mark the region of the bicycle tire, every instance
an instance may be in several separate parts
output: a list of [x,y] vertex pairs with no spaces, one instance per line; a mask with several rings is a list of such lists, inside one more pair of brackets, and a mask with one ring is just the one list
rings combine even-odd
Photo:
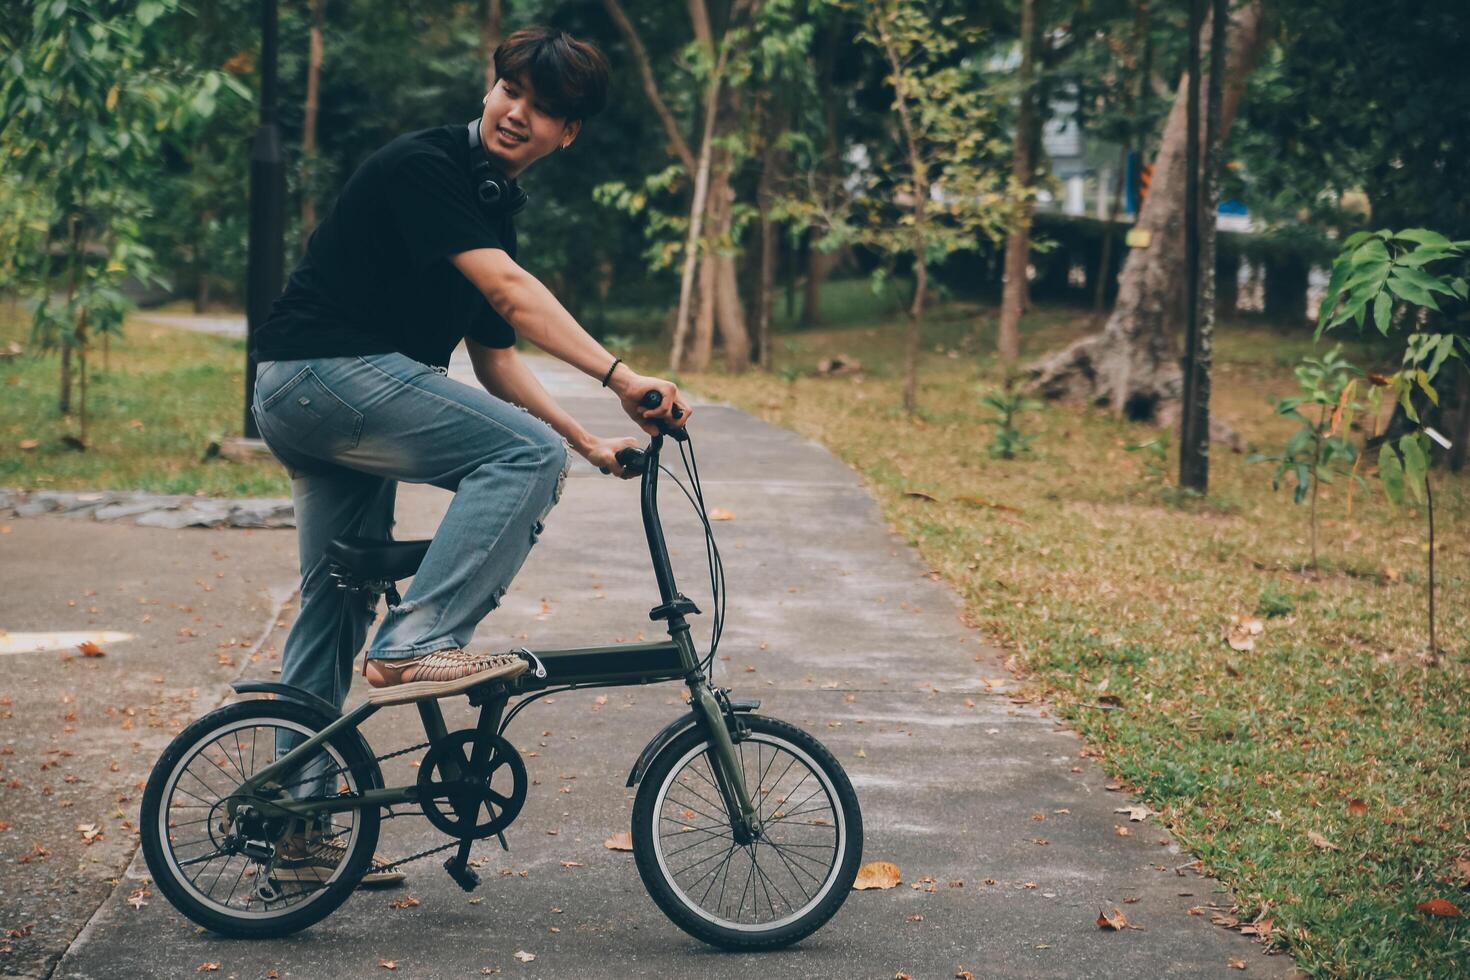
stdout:
[[[244,721],[283,723],[300,734],[319,732],[330,721],[316,710],[289,700],[248,700],[228,705],[204,716],[187,727],[167,747],[152,770],[141,801],[140,832],[142,850],[154,883],[162,895],[187,918],[218,934],[238,938],[274,938],[297,932],[325,918],[349,897],[367,870],[378,840],[381,816],[377,807],[356,809],[357,825],[340,864],[341,872],[296,909],[268,918],[248,917],[243,913],[232,915],[208,904],[195,895],[192,883],[179,880],[186,872],[167,856],[172,848],[166,839],[170,829],[160,820],[167,804],[162,795],[179,779],[180,763],[190,764],[190,752],[196,755]],[[357,792],[374,786],[377,781],[376,763],[358,739],[345,732],[328,740],[325,746],[339,755]]]
[[[802,940],[820,928],[837,912],[849,895],[861,861],[863,832],[860,808],[854,790],[841,765],[815,737],[788,723],[758,715],[741,716],[751,735],[737,749],[759,742],[776,748],[790,747],[798,758],[804,757],[826,779],[823,788],[832,806],[838,843],[833,847],[835,857],[817,895],[792,914],[765,927],[722,922],[685,893],[662,854],[659,811],[669,800],[669,784],[686,768],[695,764],[710,745],[701,726],[689,729],[669,743],[651,762],[641,781],[632,816],[632,839],[636,865],[650,897],[673,923],[693,937],[720,948],[746,951],[781,948]],[[754,853],[749,863],[758,864]],[[751,786],[753,796],[760,788]]]

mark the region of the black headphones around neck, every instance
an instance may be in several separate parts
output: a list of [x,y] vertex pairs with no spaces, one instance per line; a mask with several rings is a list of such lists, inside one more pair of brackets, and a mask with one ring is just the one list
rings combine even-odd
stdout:
[[478,200],[495,215],[513,216],[525,208],[530,198],[514,179],[507,178],[500,173],[481,144],[480,137],[480,117],[468,123],[468,136],[472,159],[471,172]]

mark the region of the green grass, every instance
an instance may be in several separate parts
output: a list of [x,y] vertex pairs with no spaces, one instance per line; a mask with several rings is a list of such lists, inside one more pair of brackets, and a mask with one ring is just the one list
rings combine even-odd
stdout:
[[[1243,920],[1270,918],[1273,938],[1317,976],[1470,976],[1470,921],[1422,915],[1416,904],[1444,898],[1469,913],[1470,805],[1470,475],[1435,474],[1442,667],[1426,666],[1425,520],[1420,509],[1393,510],[1376,490],[1355,492],[1350,514],[1342,479],[1322,491],[1321,569],[1307,573],[1307,508],[1270,489],[1270,468],[1215,447],[1208,499],[1196,500],[1174,488],[1175,446],[1163,468],[1125,446],[1154,438],[1157,430],[1116,420],[1100,409],[1055,403],[1021,417],[1022,430],[1037,435],[1030,457],[994,461],[984,452],[992,434],[977,392],[993,384],[994,309],[953,303],[926,329],[917,420],[900,412],[901,323],[803,332],[777,338],[773,375],[685,375],[684,383],[825,443],[867,477],[889,519],[962,594],[970,621],[989,638],[1016,652],[1017,669],[1070,720],[1109,769],[1136,788],[1208,870],[1233,888]],[[1309,335],[1285,336],[1254,324],[1224,324],[1216,343],[1215,410],[1254,445],[1284,442],[1293,424],[1272,415],[1265,396],[1292,391],[1291,365],[1313,346]],[[1029,356],[1053,349],[1089,329],[1088,318],[1072,310],[1040,307],[1027,317],[1022,347]],[[1233,617],[1254,615],[1265,624],[1252,652],[1236,652],[1224,640]],[[841,352],[868,369],[861,379],[815,377],[816,361]],[[1382,361],[1384,350],[1350,343],[1347,354],[1363,364]],[[662,358],[645,346],[633,363],[652,371]]]
[[[142,489],[155,492],[217,496],[288,496],[290,483],[281,467],[272,461],[245,464],[203,459],[211,442],[242,431],[244,342],[152,325],[139,316],[130,317],[122,338],[111,341],[105,366],[100,344],[91,352],[89,378],[89,447],[83,452],[68,447],[62,439],[79,434],[79,420],[58,415],[59,354],[31,350],[26,312],[0,303],[0,350],[13,341],[25,348],[20,355],[0,360],[0,486],[28,489]],[[79,392],[74,388],[72,410],[77,412]],[[33,449],[20,448],[31,439],[39,443]]]

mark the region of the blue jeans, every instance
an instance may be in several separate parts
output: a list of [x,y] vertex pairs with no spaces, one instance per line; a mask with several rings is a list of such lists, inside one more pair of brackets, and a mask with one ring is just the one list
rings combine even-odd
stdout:
[[[335,536],[350,535],[389,539],[397,481],[432,484],[455,495],[402,602],[388,610],[367,654],[394,660],[467,645],[479,621],[495,608],[541,532],[544,518],[559,498],[568,467],[567,443],[542,421],[484,391],[461,384],[399,353],[259,363],[252,410],[263,438],[291,475],[300,553],[300,611],[282,650],[282,681],[314,693],[340,708],[350,685],[353,661],[376,614],[376,596],[342,591],[329,577],[324,548]],[[339,642],[339,621],[345,628],[345,642]]]

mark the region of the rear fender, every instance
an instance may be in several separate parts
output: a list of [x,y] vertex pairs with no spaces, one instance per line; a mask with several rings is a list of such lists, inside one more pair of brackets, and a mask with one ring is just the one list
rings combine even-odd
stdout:
[[[323,718],[320,726],[324,727],[341,716],[341,712],[323,698],[295,686],[277,682],[251,681],[241,681],[232,684],[233,689],[240,694],[263,693],[294,701],[319,713]],[[350,737],[357,741],[365,757],[374,761],[371,771],[372,788],[385,788],[380,768],[376,763],[375,755],[359,730],[355,727],[341,733],[342,737]]]

